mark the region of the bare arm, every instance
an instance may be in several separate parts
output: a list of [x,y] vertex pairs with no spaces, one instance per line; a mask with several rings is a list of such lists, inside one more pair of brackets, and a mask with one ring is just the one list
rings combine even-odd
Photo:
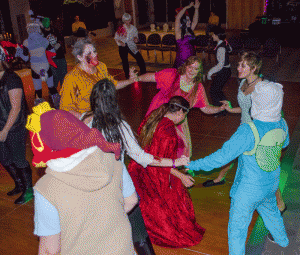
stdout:
[[130,212],[138,202],[138,199],[137,194],[135,191],[131,196],[124,198],[124,208],[126,213]]
[[[172,167],[173,165],[173,161],[172,159],[164,158],[158,159],[154,158],[152,162],[148,165],[162,167]],[[175,167],[182,166],[182,165],[186,165],[187,164],[185,163],[190,161],[188,157],[184,156],[181,156],[181,157],[175,160],[174,159],[174,163]]]
[[199,10],[200,4],[199,0],[196,0],[195,3],[194,7],[195,9],[195,10],[192,23],[191,25],[191,29],[194,31],[198,23],[199,17]]
[[191,176],[184,174],[173,168],[171,170],[171,174],[175,176],[181,180],[184,186],[188,188],[189,187],[193,186],[195,181]]
[[6,140],[8,132],[9,132],[11,128],[14,124],[20,112],[21,108],[22,95],[23,93],[22,89],[18,88],[17,89],[13,89],[8,91],[10,102],[12,107],[9,113],[9,115],[6,123],[4,127],[0,132],[0,141],[4,142]]
[[128,80],[118,81],[117,80],[117,84],[116,89],[118,89],[116,90],[121,89],[135,82],[133,81],[135,80],[129,79]]
[[61,250],[61,233],[58,234],[49,236],[41,236],[40,239],[39,244],[39,248],[38,255],[59,255]]
[[180,20],[186,11],[188,9],[195,5],[194,4],[192,1],[189,5],[184,7],[177,15],[175,21],[175,34],[176,40],[180,39],[181,37]]
[[156,82],[155,77],[155,73],[148,73],[138,76],[138,81],[147,82]]
[[210,105],[207,106],[203,108],[200,108],[203,113],[208,114],[215,114],[224,110],[225,109],[224,105],[223,105],[219,107],[214,106]]
[[229,101],[225,100],[223,101],[219,101],[224,104],[225,110],[226,110],[231,113],[241,113],[241,108],[239,107],[231,108],[229,105]]

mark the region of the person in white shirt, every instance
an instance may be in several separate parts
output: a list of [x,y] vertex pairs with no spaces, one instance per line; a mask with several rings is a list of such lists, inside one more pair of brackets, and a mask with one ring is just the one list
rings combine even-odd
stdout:
[[[212,38],[217,44],[216,49],[215,47],[217,61],[217,65],[210,69],[207,75],[208,80],[213,80],[213,82],[210,89],[210,95],[214,106],[220,106],[222,105],[221,101],[227,100],[222,90],[225,85],[231,76],[231,71],[229,59],[229,54],[232,50],[231,46],[230,46],[226,40],[226,35],[224,29],[216,26],[211,29],[211,34]],[[226,115],[226,111],[223,111],[215,116],[222,115]],[[214,75],[213,79],[212,79],[212,75]]]
[[[71,111],[72,114],[83,121],[88,127],[98,129],[108,142],[117,141],[121,144],[121,160],[123,167],[123,192],[125,205],[124,206],[125,212],[127,212],[132,228],[132,236],[135,249],[138,255],[155,255],[150,239],[146,230],[144,222],[138,203],[138,196],[136,192],[130,176],[124,163],[124,158],[125,152],[133,159],[145,168],[149,165],[161,167],[180,166],[190,161],[188,157],[183,156],[175,160],[164,158],[159,158],[145,152],[139,145],[128,123],[123,119],[118,105],[115,86],[109,79],[102,79],[95,84],[92,90],[90,98],[91,110],[92,111],[81,114]],[[128,190],[125,194],[124,190]]]
[[142,56],[138,50],[137,47],[136,43],[138,42],[138,33],[137,28],[133,25],[131,23],[131,19],[132,21],[131,15],[127,13],[125,13],[122,17],[123,25],[119,27],[116,33],[114,38],[116,42],[119,47],[119,54],[121,58],[123,67],[123,69],[125,73],[126,78],[129,78],[129,72],[128,53],[129,53],[135,58],[140,69],[140,74],[144,74],[146,73],[146,69],[145,62]]

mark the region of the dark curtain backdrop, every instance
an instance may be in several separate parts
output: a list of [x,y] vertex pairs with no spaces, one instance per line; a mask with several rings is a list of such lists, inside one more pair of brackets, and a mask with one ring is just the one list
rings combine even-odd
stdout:
[[113,22],[115,18],[113,1],[107,0],[100,2],[95,3],[88,7],[86,7],[82,4],[77,3],[63,4],[63,0],[30,0],[30,6],[35,14],[44,16],[48,17],[52,20],[54,20],[59,16],[63,18],[64,31],[64,35],[70,35],[72,32],[71,27],[75,16],[78,15],[80,16],[80,20],[86,24],[88,30],[94,30],[98,29],[107,28],[108,22],[112,21]]
[[[210,15],[210,10],[212,10],[219,16],[221,24],[222,23],[226,23],[226,0],[204,0],[206,1],[201,1],[201,3],[199,11],[199,22],[202,23],[207,23]],[[166,22],[166,0],[153,0],[154,2],[155,21],[158,22]],[[180,7],[180,0],[167,0],[168,2],[168,21],[170,21],[174,22],[175,20],[175,12],[176,8]],[[190,0],[183,0],[182,5],[183,7],[187,5],[192,1]],[[188,11],[191,17],[193,17],[194,12],[194,8],[192,8]]]
[[148,13],[147,8],[148,10],[148,5],[147,1],[143,0],[137,0],[138,11],[137,16],[139,20],[139,25],[143,25],[147,23],[149,19],[148,17]]
[[1,29],[5,29],[4,30],[3,32],[11,34],[13,34],[12,24],[11,21],[9,5],[8,0],[1,0],[0,9],[0,33],[2,32]]

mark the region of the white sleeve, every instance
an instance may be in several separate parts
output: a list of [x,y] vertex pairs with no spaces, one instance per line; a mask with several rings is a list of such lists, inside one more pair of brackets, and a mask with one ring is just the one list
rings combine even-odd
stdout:
[[213,74],[218,72],[221,71],[224,66],[225,62],[225,48],[223,47],[219,47],[217,51],[217,56],[218,64],[209,70],[211,71],[208,72],[208,76],[212,76]]
[[60,225],[59,214],[56,208],[43,196],[40,193],[34,189],[34,234],[38,236],[47,236],[59,234],[61,231]]
[[130,197],[135,191],[135,188],[132,180],[124,164],[123,171],[123,177],[122,175],[123,183],[123,188],[122,193],[124,198]]
[[154,158],[153,155],[147,153],[143,150],[142,149],[137,142],[131,129],[129,125],[124,121],[123,120],[121,127],[121,133],[125,144],[125,148],[128,155],[134,160],[145,168],[149,164],[153,161]]

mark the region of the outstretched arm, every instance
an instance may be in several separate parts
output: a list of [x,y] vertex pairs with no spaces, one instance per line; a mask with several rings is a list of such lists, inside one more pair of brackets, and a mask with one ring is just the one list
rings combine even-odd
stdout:
[[199,12],[200,2],[201,1],[197,0],[195,1],[195,5],[194,6],[195,10],[192,23],[191,25],[191,29],[194,31],[198,23],[199,17]]
[[189,5],[184,7],[177,15],[175,21],[175,34],[176,40],[180,39],[181,35],[180,22],[180,20],[186,11],[188,9],[194,6],[194,4],[192,1]]

